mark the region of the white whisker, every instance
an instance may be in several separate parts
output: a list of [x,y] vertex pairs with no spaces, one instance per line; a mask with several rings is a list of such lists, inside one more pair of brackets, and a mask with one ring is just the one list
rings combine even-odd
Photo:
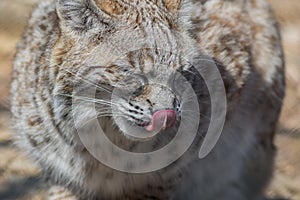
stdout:
[[68,94],[64,94],[58,93],[60,94],[54,94],[57,95],[67,97],[78,99],[86,102],[99,104],[108,105],[117,105],[116,103],[109,101],[99,99],[95,99],[87,97],[81,96],[77,96]]
[[102,86],[100,86],[90,81],[85,79],[74,73],[68,70],[61,67],[59,68],[69,73],[78,78],[86,83],[88,83],[90,85],[94,86],[99,89],[102,90],[103,90],[109,93],[111,93],[113,92],[108,89]]

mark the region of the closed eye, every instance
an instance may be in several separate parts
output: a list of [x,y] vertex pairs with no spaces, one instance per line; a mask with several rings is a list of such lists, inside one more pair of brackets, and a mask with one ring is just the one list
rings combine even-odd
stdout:
[[138,96],[142,94],[144,87],[145,86],[140,86],[140,87],[136,89],[133,93],[133,96]]
[[174,98],[173,103],[173,107],[176,112],[180,112],[180,109],[181,105],[178,99],[176,98]]

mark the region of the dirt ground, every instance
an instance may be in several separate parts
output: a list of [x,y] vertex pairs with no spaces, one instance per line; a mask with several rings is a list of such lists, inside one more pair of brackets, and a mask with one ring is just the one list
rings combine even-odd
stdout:
[[[33,4],[36,0],[1,0],[0,3],[0,200],[18,199],[19,200],[39,200],[46,199],[46,187],[41,180],[39,170],[21,151],[16,149],[12,144],[12,137],[13,133],[10,120],[8,91],[10,79],[11,65],[16,44],[26,23],[27,16],[28,17]],[[299,54],[300,44],[300,0],[289,0],[285,1],[279,0],[269,0],[273,5],[281,25],[283,42],[286,59],[287,95],[284,102],[284,106],[280,121],[276,142],[278,150],[275,175],[270,187],[267,191],[267,196],[271,199],[281,199],[300,200],[300,97],[300,58]]]

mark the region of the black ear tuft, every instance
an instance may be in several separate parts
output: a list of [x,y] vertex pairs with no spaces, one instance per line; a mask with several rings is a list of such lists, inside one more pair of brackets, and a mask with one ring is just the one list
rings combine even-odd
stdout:
[[99,28],[104,24],[103,20],[102,23],[99,18],[98,14],[94,7],[89,0],[58,0],[57,5],[57,12],[62,22],[63,23],[64,23],[71,28],[77,31],[86,31],[97,28]]

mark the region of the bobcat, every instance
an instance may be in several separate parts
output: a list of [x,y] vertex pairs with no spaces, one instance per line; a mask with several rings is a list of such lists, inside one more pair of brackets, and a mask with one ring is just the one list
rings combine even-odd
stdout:
[[[133,199],[246,200],[262,199],[264,191],[272,175],[275,150],[273,140],[284,94],[284,62],[278,25],[269,4],[264,0],[43,0],[33,12],[22,39],[19,43],[13,66],[13,79],[11,89],[13,121],[16,132],[16,144],[40,165],[46,182],[50,185],[48,198],[53,200],[64,199]],[[207,156],[199,159],[198,152],[208,133],[210,123],[214,124],[210,85],[214,90],[218,77],[213,77],[208,84],[199,70],[210,71],[212,62],[219,72],[226,96],[217,104],[226,104],[226,117],[220,138]],[[176,153],[178,158],[164,166],[159,165],[153,170],[145,170],[153,164],[147,152],[155,152],[172,142],[182,123],[190,123],[181,130],[183,141],[195,132],[195,137],[182,155],[177,154],[181,146],[177,144],[168,153],[169,157]],[[83,138],[90,137],[88,142],[95,142],[92,137],[93,127],[89,125],[89,120],[95,121],[95,116],[107,138],[115,145],[132,154],[145,154],[145,159],[137,164],[134,159],[128,159],[101,143],[93,146],[108,160],[100,161]],[[120,168],[107,165],[108,161],[126,163]],[[196,96],[197,109],[185,109]],[[187,89],[186,82],[190,85],[194,95],[183,95]],[[166,160],[170,158],[161,156]]]

